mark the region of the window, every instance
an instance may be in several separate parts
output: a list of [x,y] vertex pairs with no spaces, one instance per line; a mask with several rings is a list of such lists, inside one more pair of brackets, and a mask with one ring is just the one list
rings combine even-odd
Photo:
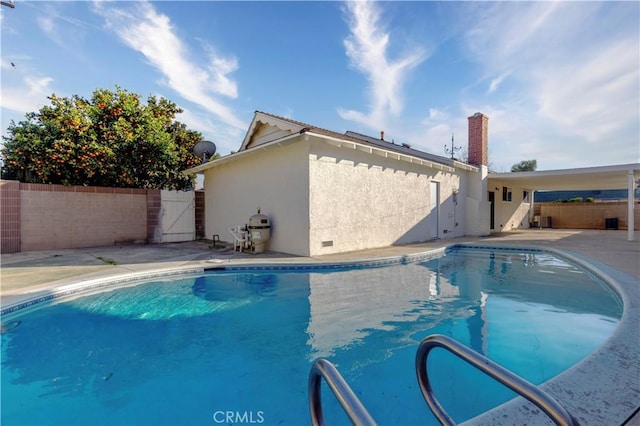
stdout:
[[512,189],[507,187],[503,187],[502,192],[502,200],[505,201],[511,202],[512,200]]
[[528,203],[529,203],[529,191],[523,191],[523,202]]

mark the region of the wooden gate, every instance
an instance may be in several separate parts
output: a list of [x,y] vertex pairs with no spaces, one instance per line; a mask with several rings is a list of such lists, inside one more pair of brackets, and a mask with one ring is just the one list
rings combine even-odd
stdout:
[[174,242],[191,241],[195,240],[195,195],[194,191],[185,192],[162,190],[161,193],[162,215],[161,222],[162,236],[161,243]]

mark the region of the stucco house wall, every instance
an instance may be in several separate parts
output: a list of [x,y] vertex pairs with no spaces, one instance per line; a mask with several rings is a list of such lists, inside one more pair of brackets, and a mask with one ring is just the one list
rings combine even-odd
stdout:
[[269,251],[276,251],[305,256],[309,256],[309,202],[308,143],[300,142],[270,150],[260,151],[253,155],[244,157],[241,161],[232,161],[205,171],[206,210],[205,228],[208,239],[215,234],[219,235],[221,240],[233,241],[229,229],[247,224],[251,216],[260,208],[262,213],[270,217],[271,225],[271,238],[267,246]]
[[[271,239],[268,243],[268,250],[306,256],[319,255],[406,243],[426,241],[433,238],[431,228],[439,229],[437,239],[464,235],[464,196],[459,195],[466,192],[466,174],[451,173],[392,159],[375,156],[351,149],[339,148],[312,137],[299,136],[294,142],[212,168],[205,171],[206,193],[206,216],[205,225],[208,238],[217,233],[223,240],[232,241],[229,229],[244,225],[259,207],[271,220]],[[437,206],[430,203],[431,182],[439,182],[440,202]],[[455,190],[457,202],[453,202]]]
[[[413,149],[408,145],[369,136],[349,131],[342,134],[263,112],[257,111],[238,152],[190,169],[184,173],[204,172],[206,199],[206,235],[210,238],[216,234],[223,240],[234,241],[229,229],[245,225],[258,208],[271,219],[271,239],[267,244],[267,250],[307,256],[311,256],[470,235],[488,235],[488,209],[486,185],[486,164],[472,165]],[[469,145],[486,144],[486,117],[478,113],[468,119],[484,125],[470,133]]]
[[[399,244],[425,241],[435,237],[430,233],[432,228],[439,229],[437,238],[447,238],[464,234],[463,211],[464,197],[458,197],[457,205],[453,200],[454,189],[460,191],[461,180],[459,174],[444,172],[439,170],[366,153],[359,150],[340,148],[315,139],[311,144],[309,160],[310,250],[312,255],[326,254]],[[432,205],[430,194],[432,187],[431,182],[439,182],[440,204]]]
[[[461,187],[460,194],[464,196],[464,222],[465,220],[464,234],[460,235],[456,232],[456,236],[461,236],[465,235],[476,236],[488,235],[490,232],[490,205],[487,194],[487,183],[488,167],[480,164],[478,171],[465,171],[465,178],[461,181],[467,185]],[[462,190],[466,188],[466,192]]]
[[[496,180],[492,180],[489,190],[495,192],[495,219],[493,232],[510,231],[516,229],[526,229],[530,227],[533,192],[526,188],[512,186]],[[511,201],[503,201],[503,188],[505,187],[511,191]],[[524,198],[524,191],[526,191],[529,197]]]

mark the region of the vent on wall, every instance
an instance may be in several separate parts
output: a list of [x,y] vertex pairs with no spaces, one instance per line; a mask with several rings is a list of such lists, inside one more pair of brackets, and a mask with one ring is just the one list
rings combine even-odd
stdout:
[[322,241],[322,247],[332,247],[333,245],[333,240],[328,240],[330,241]]

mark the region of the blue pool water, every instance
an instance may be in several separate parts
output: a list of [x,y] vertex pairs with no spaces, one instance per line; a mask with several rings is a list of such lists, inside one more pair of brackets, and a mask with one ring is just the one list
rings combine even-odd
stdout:
[[[324,356],[335,364],[379,425],[437,424],[421,395],[413,366],[418,342],[433,333],[449,335],[535,383],[542,383],[572,366],[596,348],[614,331],[622,312],[621,303],[603,283],[584,270],[547,253],[456,249],[437,259],[401,265],[370,268],[271,270],[226,270],[115,289],[55,304],[9,319],[20,323],[2,334],[1,424],[95,425],[208,425],[237,423],[276,425],[308,425],[307,378],[312,360]],[[509,392],[447,353],[437,348],[429,358],[429,370],[438,399],[458,422],[468,419],[514,396]],[[327,424],[350,423],[325,386],[322,395]]]

